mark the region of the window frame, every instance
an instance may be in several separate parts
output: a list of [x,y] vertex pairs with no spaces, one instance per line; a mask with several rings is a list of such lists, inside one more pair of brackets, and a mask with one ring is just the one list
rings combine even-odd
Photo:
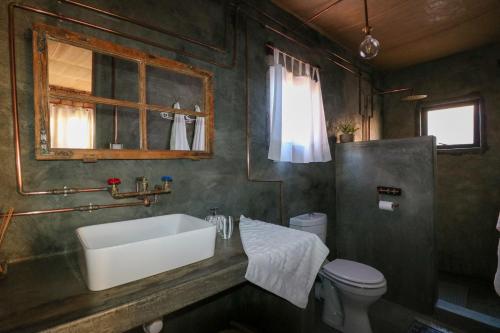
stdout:
[[484,113],[484,105],[482,97],[478,94],[470,94],[470,95],[439,101],[422,104],[418,110],[418,122],[417,135],[422,136],[427,136],[428,113],[437,110],[472,105],[474,106],[474,142],[470,144],[442,145],[436,145],[437,151],[439,153],[450,153],[454,154],[467,153],[481,153],[486,149]]

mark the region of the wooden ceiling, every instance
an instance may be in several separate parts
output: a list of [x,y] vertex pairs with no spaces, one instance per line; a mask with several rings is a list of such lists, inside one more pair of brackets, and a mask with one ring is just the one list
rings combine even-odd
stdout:
[[[436,59],[490,43],[500,41],[500,0],[368,0],[369,25],[373,28],[372,35],[382,44],[378,57],[368,61],[377,68],[383,70],[396,69]],[[362,30],[364,23],[364,5],[362,0],[271,0],[277,5],[306,22],[319,12],[333,4],[330,8],[307,24],[354,53],[358,55],[358,47],[364,36]]]

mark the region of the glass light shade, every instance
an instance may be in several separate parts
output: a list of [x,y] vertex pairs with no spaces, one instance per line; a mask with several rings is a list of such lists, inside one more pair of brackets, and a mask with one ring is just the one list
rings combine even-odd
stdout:
[[375,57],[378,53],[380,48],[380,44],[378,40],[374,38],[369,34],[365,36],[365,38],[361,43],[359,49],[359,53],[362,58],[367,59],[371,59]]

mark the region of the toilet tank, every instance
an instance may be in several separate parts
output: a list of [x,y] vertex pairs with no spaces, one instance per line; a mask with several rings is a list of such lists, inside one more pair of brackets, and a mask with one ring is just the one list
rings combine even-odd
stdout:
[[324,244],[326,239],[327,221],[327,215],[323,213],[313,212],[315,213],[308,213],[304,214],[294,217],[290,218],[289,225],[290,228],[296,229],[316,234],[322,240]]

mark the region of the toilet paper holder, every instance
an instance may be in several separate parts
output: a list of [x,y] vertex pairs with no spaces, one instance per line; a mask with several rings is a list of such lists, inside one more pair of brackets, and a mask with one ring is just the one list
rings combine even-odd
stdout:
[[377,191],[380,197],[381,194],[397,196],[401,196],[402,192],[402,190],[401,188],[382,186],[377,186]]
[[[402,188],[383,186],[377,186],[377,194],[378,192],[377,201],[377,205],[381,201],[381,197],[382,195],[401,196],[402,192]],[[393,209],[399,207],[399,203],[395,202],[392,205]]]

